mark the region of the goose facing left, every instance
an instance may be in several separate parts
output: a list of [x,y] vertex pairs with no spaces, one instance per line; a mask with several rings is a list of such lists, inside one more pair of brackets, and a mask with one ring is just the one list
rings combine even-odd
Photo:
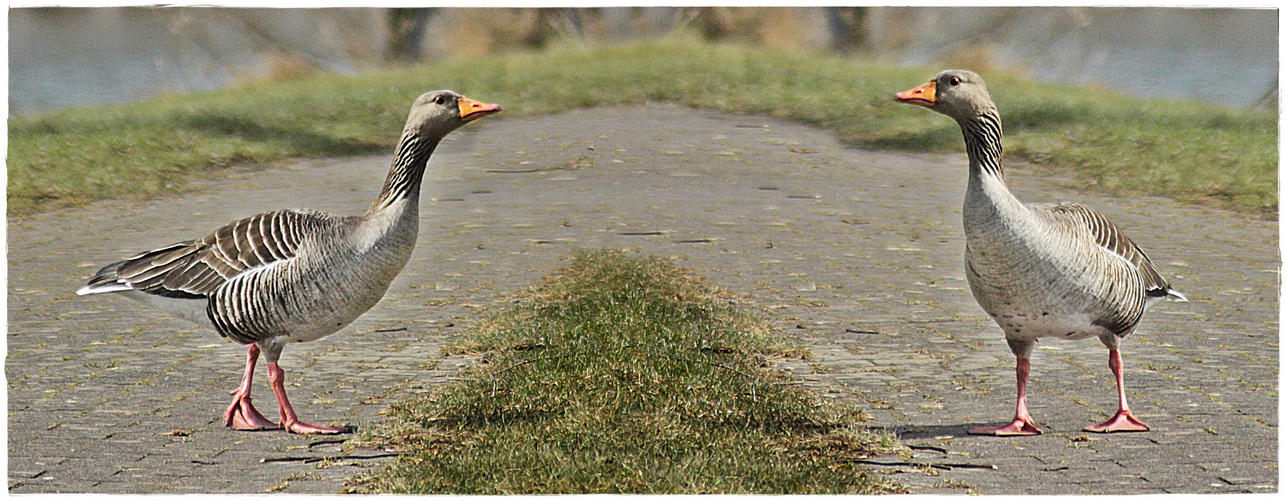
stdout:
[[[223,416],[225,425],[240,430],[282,429],[301,434],[332,434],[350,431],[347,427],[301,423],[286,394],[278,360],[286,343],[312,341],[339,331],[376,304],[408,261],[417,240],[420,185],[430,156],[445,136],[470,121],[499,112],[500,106],[472,100],[446,89],[420,95],[412,106],[382,190],[363,215],[338,216],[316,211],[294,209],[266,212],[229,223],[200,238],[161,247],[103,267],[77,294],[116,293],[216,330],[220,335],[249,346],[242,383],[230,393],[235,397]],[[279,422],[268,421],[250,402],[254,370],[261,353],[267,360],[270,385],[278,404]]]
[[1136,329],[1147,308],[1162,301],[1187,301],[1159,273],[1145,253],[1106,217],[1083,205],[1068,203],[1055,205],[1022,203],[1009,191],[1003,176],[1000,114],[982,78],[971,70],[945,70],[926,83],[895,95],[894,101],[921,106],[953,118],[961,128],[970,165],[962,215],[965,238],[965,274],[976,301],[999,325],[1016,360],[1017,397],[1014,420],[1007,424],[969,429],[970,434],[1013,436],[1041,434],[1026,406],[1026,387],[1034,345],[1040,338],[1098,338],[1109,349],[1108,364],[1117,384],[1118,412],[1105,422],[1084,428],[1092,432],[1148,431],[1151,427],[1134,417],[1126,398],[1119,342]]

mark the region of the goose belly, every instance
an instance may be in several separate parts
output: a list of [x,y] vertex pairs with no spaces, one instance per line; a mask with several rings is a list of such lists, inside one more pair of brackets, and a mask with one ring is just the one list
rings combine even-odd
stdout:
[[1112,334],[1109,330],[1093,323],[1093,315],[1082,313],[1056,313],[1045,311],[1036,312],[1012,310],[1012,311],[988,312],[1005,333],[1006,337],[1017,340],[1034,340],[1044,337],[1053,337],[1070,340],[1076,340]]
[[361,260],[349,259],[342,263],[297,261],[255,274],[240,276],[223,287],[214,299],[219,316],[214,322],[221,324],[219,330],[235,340],[245,343],[262,341],[275,337],[287,337],[289,342],[304,342],[316,340],[341,330],[377,304],[408,260],[410,251],[373,255]]
[[1020,340],[1032,340],[1043,337],[1055,337],[1073,340],[1110,335],[1111,331],[1103,326],[1101,319],[1111,315],[1113,311],[1110,301],[1105,300],[1106,290],[1100,290],[1083,278],[1088,272],[1075,263],[1012,252],[980,251],[972,248],[967,251],[966,275],[975,299],[1003,330],[1008,338]]
[[291,342],[305,342],[315,340],[339,331],[367,312],[382,300],[393,280],[405,264],[403,259],[398,263],[382,268],[357,269],[332,276],[333,285],[326,288],[327,292],[324,297],[318,297],[303,315],[312,318],[311,327],[294,328],[289,334]]
[[301,321],[295,322],[287,321],[282,335],[288,336],[290,342],[306,342],[313,341],[337,332],[346,327],[377,304],[387,288],[366,296],[356,297],[337,306],[333,304],[316,305],[309,307],[297,316],[302,316]]

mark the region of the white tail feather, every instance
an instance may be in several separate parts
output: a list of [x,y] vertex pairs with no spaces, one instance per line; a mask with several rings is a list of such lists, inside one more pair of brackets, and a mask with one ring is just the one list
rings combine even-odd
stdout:
[[135,289],[127,283],[117,282],[116,283],[93,285],[84,286],[76,291],[76,294],[80,296],[92,294],[107,293],[125,291]]

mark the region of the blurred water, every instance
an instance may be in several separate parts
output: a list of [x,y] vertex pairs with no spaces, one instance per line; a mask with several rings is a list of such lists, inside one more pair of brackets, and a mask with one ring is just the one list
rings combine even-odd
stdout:
[[1126,8],[891,8],[875,10],[872,24],[883,29],[872,34],[872,52],[891,55],[902,64],[927,64],[943,58],[972,61],[1023,73],[1040,80],[1102,87],[1145,97],[1184,98],[1232,106],[1250,106],[1268,93],[1275,94],[1279,69],[1278,11],[1258,9]]
[[[1278,19],[1277,10],[1151,8],[918,8],[878,7],[865,10],[862,56],[904,65],[962,64],[1021,72],[1039,80],[1097,86],[1141,96],[1186,98],[1230,106],[1275,105],[1278,72]],[[239,82],[303,70],[349,73],[383,66],[389,41],[387,9],[46,8],[9,10],[10,115],[75,106],[129,102],[162,94],[212,90]],[[484,32],[507,33],[522,19],[539,19],[556,35],[615,41],[659,36],[693,22],[692,10],[670,8],[613,8],[593,10],[590,16],[567,8],[542,17],[523,17],[519,10],[439,9],[423,20],[420,53],[431,57],[456,52],[472,43],[477,51],[497,43]],[[764,45],[824,48],[847,36],[834,8],[763,9],[756,14],[779,19],[756,19],[753,10],[735,8],[707,18],[726,21],[730,32],[749,29]]]
[[44,8],[10,10],[9,25],[10,114],[78,106],[130,102],[162,94],[210,90],[300,67],[336,72],[351,72],[380,63],[384,38],[382,13],[373,9],[262,9],[114,8],[90,9]]

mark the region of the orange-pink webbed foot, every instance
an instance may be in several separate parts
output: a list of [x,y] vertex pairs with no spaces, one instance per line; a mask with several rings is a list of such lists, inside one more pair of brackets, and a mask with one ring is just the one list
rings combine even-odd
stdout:
[[1113,432],[1145,432],[1150,430],[1150,426],[1134,417],[1129,409],[1123,409],[1118,411],[1116,415],[1104,423],[1087,426],[1084,430],[1090,432],[1110,433]]
[[300,434],[342,434],[352,432],[351,428],[323,425],[308,424],[296,421],[292,423],[283,423],[282,426],[289,432]]
[[237,397],[225,412],[224,425],[237,430],[253,431],[264,430],[276,430],[282,428],[266,418],[252,406],[250,398],[246,397]]
[[998,426],[989,426],[970,428],[967,432],[972,435],[989,435],[1001,437],[1038,435],[1042,433],[1041,429],[1034,424],[1030,419],[1016,418],[1010,424]]

